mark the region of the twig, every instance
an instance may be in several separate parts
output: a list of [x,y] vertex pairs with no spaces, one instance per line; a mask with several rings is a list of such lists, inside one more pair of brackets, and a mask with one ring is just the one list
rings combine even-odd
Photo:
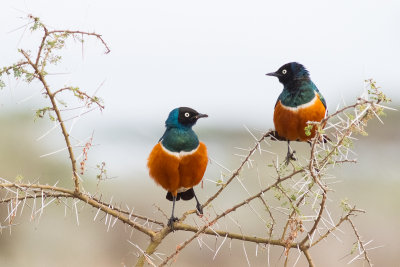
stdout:
[[79,34],[89,36],[93,36],[99,39],[102,43],[106,49],[105,55],[106,54],[107,54],[111,52],[111,51],[109,47],[102,37],[103,36],[94,32],[89,33],[89,32],[78,31],[62,30],[52,30],[54,31],[49,31],[48,34],[61,33],[75,34]]
[[[276,185],[282,182],[303,171],[302,169],[293,172],[287,176],[277,180],[276,182],[260,192],[235,205],[231,208],[226,210],[222,213],[217,216],[211,221],[198,230],[195,235],[193,235],[190,239],[186,240],[183,244],[176,249],[176,251],[166,258],[160,266],[164,265],[176,255],[192,241],[205,231],[207,228],[217,222],[220,218],[225,217],[225,216],[253,200],[259,197],[264,193],[268,191],[272,188],[278,186]],[[175,223],[174,228],[179,225],[179,223]]]
[[273,132],[271,131],[269,131],[266,133],[257,141],[255,146],[250,150],[248,154],[245,158],[241,163],[239,167],[235,170],[227,181],[226,183],[222,184],[219,190],[204,203],[202,207],[205,207],[209,205],[214,199],[218,197],[221,192],[231,183],[233,179],[237,177],[245,164],[249,161],[250,158],[260,145],[261,142]]
[[68,133],[66,129],[65,125],[62,119],[62,117],[55,100],[55,97],[51,91],[44,77],[43,73],[39,70],[38,65],[33,63],[28,55],[25,51],[21,49],[20,51],[34,70],[45,89],[48,96],[51,102],[54,112],[56,113],[57,119],[60,124],[61,130],[64,137],[65,142],[67,146],[72,168],[72,174],[75,186],[75,192],[80,193],[79,180],[77,173],[77,170],[75,157],[72,148]]
[[310,254],[308,250],[308,249],[304,250],[303,251],[303,252],[309,264],[309,267],[313,267],[315,266],[312,259]]
[[367,251],[364,246],[364,244],[354,224],[350,218],[347,218],[347,220],[350,224],[358,241],[358,243],[361,249],[362,249],[362,253],[364,254],[365,261],[366,260],[370,267],[372,267],[372,263],[368,256]]

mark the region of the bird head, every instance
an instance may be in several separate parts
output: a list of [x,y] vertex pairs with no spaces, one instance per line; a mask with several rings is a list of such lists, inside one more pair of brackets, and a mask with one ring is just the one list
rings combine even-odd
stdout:
[[171,111],[165,123],[167,128],[191,128],[197,121],[200,118],[208,117],[208,115],[199,113],[195,110],[191,108],[187,107],[179,107]]
[[309,73],[306,68],[302,65],[296,62],[292,62],[284,65],[279,68],[276,72],[269,73],[265,74],[269,76],[274,76],[278,78],[281,83],[285,85],[286,84],[294,80],[301,79],[309,77]]

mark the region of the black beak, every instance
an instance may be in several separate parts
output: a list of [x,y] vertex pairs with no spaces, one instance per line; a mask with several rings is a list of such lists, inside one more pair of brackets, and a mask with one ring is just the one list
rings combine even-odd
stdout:
[[270,72],[272,73],[268,73],[265,75],[270,76],[280,77],[280,74],[275,72]]
[[195,118],[196,120],[200,118],[205,118],[209,116],[207,114],[203,114],[199,113],[199,114],[195,116]]

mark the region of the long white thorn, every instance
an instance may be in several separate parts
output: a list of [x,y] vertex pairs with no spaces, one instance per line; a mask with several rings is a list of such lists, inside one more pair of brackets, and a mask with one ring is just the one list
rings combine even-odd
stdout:
[[79,201],[80,200],[76,201],[75,200],[74,205],[75,211],[77,224],[79,227],[79,218],[78,213],[77,204]]
[[46,132],[41,136],[36,139],[36,141],[39,141],[45,137],[58,127],[60,123],[58,122],[56,122],[55,125]]

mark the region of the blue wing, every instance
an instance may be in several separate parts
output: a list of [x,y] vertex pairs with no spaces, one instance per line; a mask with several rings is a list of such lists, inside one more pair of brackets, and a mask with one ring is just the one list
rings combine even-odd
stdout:
[[327,111],[327,106],[326,102],[324,98],[314,83],[312,83],[313,87],[314,90],[318,93],[319,97],[325,108]]

